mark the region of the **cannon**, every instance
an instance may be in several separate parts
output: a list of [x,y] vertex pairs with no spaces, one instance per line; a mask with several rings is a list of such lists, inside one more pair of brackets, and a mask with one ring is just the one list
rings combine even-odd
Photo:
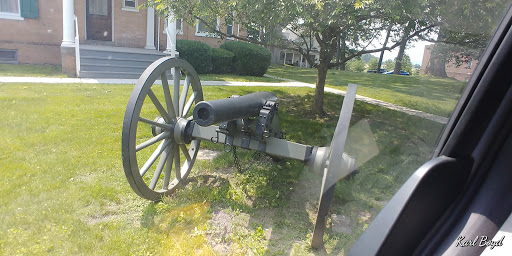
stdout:
[[311,244],[314,248],[322,247],[327,214],[333,197],[336,182],[356,170],[355,159],[343,152],[356,93],[357,85],[349,84],[333,139],[329,147],[310,146],[287,141],[280,127],[278,112],[279,100],[275,94],[268,92],[259,92],[242,96],[234,96],[225,99],[204,101],[202,89],[197,73],[187,61],[177,58],[163,57],[153,63],[146,69],[138,80],[129,99],[123,122],[122,137],[122,157],[124,171],[129,184],[137,195],[152,201],[160,201],[163,197],[171,195],[185,184],[196,159],[201,141],[210,141],[216,143],[223,143],[226,152],[235,147],[258,151],[275,157],[295,159],[302,161],[313,171],[323,176],[318,212]]

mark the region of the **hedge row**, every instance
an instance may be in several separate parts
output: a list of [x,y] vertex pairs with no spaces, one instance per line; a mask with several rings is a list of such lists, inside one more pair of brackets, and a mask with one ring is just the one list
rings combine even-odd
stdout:
[[265,74],[270,64],[271,58],[271,52],[267,49],[257,45],[249,43],[237,41],[227,41],[220,46],[220,48],[225,49],[234,53],[233,65],[234,73],[241,75],[262,76]]
[[207,73],[211,72],[218,73],[233,73],[241,75],[262,76],[265,74],[270,64],[271,56],[270,50],[254,44],[236,41],[228,41],[224,43],[218,48],[211,48],[206,44],[198,41],[182,40],[177,40],[176,48],[179,53],[180,58],[185,59],[195,68],[198,73]]
[[176,44],[176,48],[179,53],[179,57],[189,62],[199,74],[209,73],[212,69],[211,52],[211,47],[203,43],[198,41],[184,40],[177,40]]
[[235,55],[231,52],[221,48],[212,48],[212,58],[213,70],[212,68],[213,73],[223,74],[224,73],[231,73],[231,69],[232,61]]

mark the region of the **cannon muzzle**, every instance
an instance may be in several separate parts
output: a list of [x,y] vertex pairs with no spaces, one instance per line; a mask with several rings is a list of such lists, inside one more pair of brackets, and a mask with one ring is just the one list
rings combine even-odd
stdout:
[[194,108],[193,113],[193,117],[197,124],[202,126],[206,126],[227,121],[257,116],[267,101],[277,102],[278,98],[274,93],[268,92],[258,92],[238,97],[234,97],[223,99],[208,101],[200,101]]

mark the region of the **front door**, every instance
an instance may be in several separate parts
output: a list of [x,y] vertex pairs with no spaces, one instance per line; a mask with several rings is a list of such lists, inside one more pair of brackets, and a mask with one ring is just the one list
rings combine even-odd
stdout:
[[86,21],[87,39],[92,40],[112,41],[112,0],[86,0]]

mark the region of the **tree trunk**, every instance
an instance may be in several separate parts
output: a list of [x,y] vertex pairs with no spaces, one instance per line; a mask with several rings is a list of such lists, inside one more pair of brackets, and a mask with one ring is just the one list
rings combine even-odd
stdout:
[[445,61],[434,57],[435,56],[431,55],[427,69],[426,73],[431,75],[435,77],[445,78],[448,77],[446,72],[445,65]]
[[[381,73],[380,71],[382,68],[382,63],[385,51],[384,49],[381,52],[378,63],[377,72],[380,73]],[[392,25],[390,25],[387,30],[387,32],[383,46],[383,48],[385,48],[387,45],[388,40],[390,36],[391,28],[392,30]]]
[[342,60],[339,66],[339,70],[346,70],[346,59],[345,61],[346,53],[346,42],[345,44],[346,37],[344,33],[342,33],[341,36],[341,52],[340,50],[341,60]]
[[340,70],[340,66],[341,44],[341,35],[340,33],[337,37],[337,45],[336,58],[336,62],[337,66],[336,69]]
[[402,40],[400,45],[398,54],[396,60],[394,69],[393,74],[398,75],[400,75],[400,71],[401,71],[403,57],[407,43],[407,37],[409,36],[410,28],[408,24],[406,28],[405,27],[404,33],[402,37]]
[[317,115],[325,115],[325,112],[323,108],[324,89],[325,85],[326,78],[328,70],[328,63],[330,63],[325,61],[321,61],[317,68],[317,77],[315,93],[314,97],[313,112]]
[[400,73],[402,65],[403,56],[405,51],[405,48],[407,41],[405,40],[401,42],[398,54],[396,58],[395,66],[394,69],[393,74],[400,75]]
[[[426,68],[426,73],[436,77],[446,78],[447,77],[445,59],[444,59],[438,54],[436,54],[436,47],[439,47],[436,43],[432,49],[430,57],[429,62]],[[443,29],[440,29],[437,40],[440,41],[440,40],[444,40],[444,34],[442,30]]]

